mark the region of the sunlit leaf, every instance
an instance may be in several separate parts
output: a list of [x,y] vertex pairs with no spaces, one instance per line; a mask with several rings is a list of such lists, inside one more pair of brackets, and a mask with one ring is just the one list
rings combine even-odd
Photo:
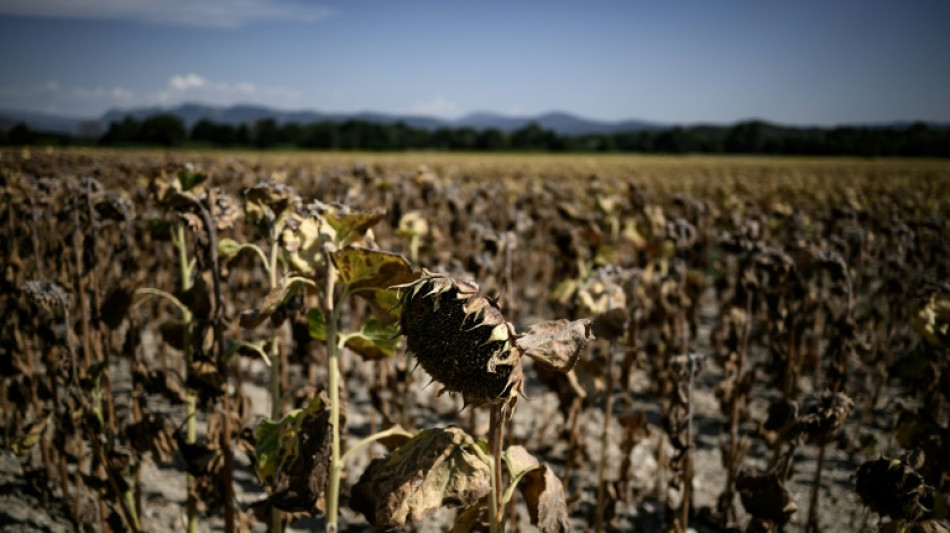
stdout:
[[420,211],[411,211],[403,214],[399,221],[396,232],[398,235],[406,237],[423,236],[428,234],[429,230],[428,222],[422,215]]
[[363,236],[367,230],[380,221],[385,215],[386,211],[382,208],[376,208],[369,210],[355,210],[341,204],[323,204],[318,207],[321,216],[337,231],[338,244],[343,245],[353,242]]
[[324,245],[335,242],[336,237],[336,231],[322,219],[314,217],[298,217],[294,215],[287,219],[294,223],[288,223],[281,234],[280,241],[286,258],[291,267],[295,270],[305,274],[310,274],[324,270],[325,265]]
[[926,304],[916,315],[914,323],[919,333],[931,344],[938,347],[945,347],[950,348],[950,293],[933,293]]
[[262,256],[264,255],[262,250],[256,244],[248,243],[241,243],[229,238],[223,238],[218,243],[218,252],[220,259],[224,262],[234,261],[242,252],[250,251]]
[[559,320],[544,322],[531,327],[525,334],[516,340],[516,344],[522,349],[527,356],[546,369],[563,373],[569,372],[575,365],[583,349],[592,337],[590,321],[586,319],[577,320],[570,322],[564,318]]
[[548,465],[544,464],[538,468],[530,471],[525,474],[519,486],[530,516],[531,522],[543,533],[558,533],[571,531],[566,499],[561,482]]
[[417,274],[413,272],[410,264],[402,255],[390,252],[386,252],[356,247],[349,247],[332,253],[331,257],[343,283],[347,286],[350,291],[358,291],[362,289],[379,289],[384,290],[390,287],[411,282],[418,278]]
[[391,287],[408,283],[417,280],[420,274],[413,272],[407,260],[402,255],[354,247],[351,247],[332,253],[332,259],[340,274],[341,279],[349,291],[366,300],[375,315],[384,326],[398,321],[398,296],[395,291],[387,290]]
[[490,493],[491,480],[490,467],[473,451],[474,441],[462,429],[449,427],[442,429],[428,429],[421,432],[386,458],[373,461],[353,488],[350,504],[353,509],[361,513],[379,529],[390,529],[413,523],[434,513],[444,507],[471,506]]

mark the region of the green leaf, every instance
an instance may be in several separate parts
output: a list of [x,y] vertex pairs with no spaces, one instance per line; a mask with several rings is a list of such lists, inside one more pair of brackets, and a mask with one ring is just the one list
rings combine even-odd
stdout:
[[261,248],[255,244],[251,243],[241,243],[229,238],[222,238],[218,244],[218,253],[221,259],[225,262],[230,262],[237,258],[242,252],[251,251],[255,253],[262,258],[263,263],[267,266],[266,256]]
[[350,503],[351,507],[362,514],[379,529],[392,529],[416,522],[445,507],[470,507],[489,494],[491,483],[490,467],[472,449],[476,445],[472,438],[459,428],[450,427],[441,429],[428,429],[421,432],[386,458],[373,461],[353,488]]
[[308,330],[311,337],[316,340],[325,342],[327,340],[326,323],[322,310],[318,308],[311,308],[307,314],[307,318]]
[[[374,317],[368,317],[361,326],[360,331],[342,335],[346,347],[361,355],[366,360],[379,360],[392,356],[399,347],[399,323],[384,325]],[[313,308],[307,312],[307,320],[308,328],[311,338],[321,341],[326,342],[327,338],[325,317],[321,309]]]
[[194,171],[187,168],[183,168],[178,172],[177,176],[181,191],[186,192],[190,191],[207,180],[207,175],[203,173]]
[[264,339],[253,343],[246,341],[241,340],[231,342],[227,347],[224,353],[224,359],[227,360],[236,353],[259,355],[266,365],[270,367],[271,363],[269,357],[264,349],[266,342]]
[[384,326],[375,317],[369,317],[363,323],[358,333],[348,336],[345,346],[369,360],[379,360],[392,356],[399,347],[399,326],[397,322]]

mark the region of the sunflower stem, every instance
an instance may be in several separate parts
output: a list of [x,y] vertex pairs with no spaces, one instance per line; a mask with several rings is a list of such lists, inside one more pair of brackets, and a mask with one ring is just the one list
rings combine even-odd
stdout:
[[[180,281],[180,287],[182,295],[192,288],[191,279],[192,272],[188,255],[184,222],[177,222],[176,227],[176,245],[179,259]],[[193,445],[196,441],[196,395],[193,389],[186,387],[186,443]],[[182,304],[182,307],[188,312],[183,312],[184,329],[183,338],[183,344],[185,364],[185,383],[191,370],[192,358],[192,318],[190,310]],[[194,490],[195,479],[188,473],[187,478],[187,532],[192,533],[197,533],[197,502]]]
[[502,533],[504,529],[504,514],[501,465],[502,461],[502,446],[505,404],[492,404],[490,414],[489,447],[493,462],[491,472],[491,499],[489,503],[490,529],[491,533]]
[[338,532],[339,490],[342,466],[340,443],[340,406],[339,383],[340,379],[339,350],[336,340],[338,328],[339,312],[334,300],[334,295],[336,272],[330,256],[330,249],[325,247],[326,265],[326,274],[324,300],[324,313],[327,318],[326,324],[327,332],[326,342],[328,365],[328,382],[330,405],[330,420],[332,436],[330,470],[330,477],[327,485],[326,496],[326,532],[331,533]]

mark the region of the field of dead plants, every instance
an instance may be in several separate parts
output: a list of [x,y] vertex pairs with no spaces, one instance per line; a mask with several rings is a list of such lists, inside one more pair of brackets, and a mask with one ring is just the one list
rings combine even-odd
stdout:
[[0,151],[0,311],[0,527],[12,531],[727,531],[824,531],[947,532],[950,469],[950,164],[945,161],[596,156],[12,150]]

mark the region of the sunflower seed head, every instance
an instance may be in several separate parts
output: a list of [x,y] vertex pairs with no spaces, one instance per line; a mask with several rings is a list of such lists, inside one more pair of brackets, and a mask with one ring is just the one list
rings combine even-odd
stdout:
[[444,387],[444,391],[461,393],[467,404],[490,402],[515,402],[522,389],[521,350],[513,344],[516,336],[513,328],[504,318],[497,306],[478,292],[478,285],[473,282],[461,282],[446,274],[424,271],[420,279],[412,283],[396,287],[401,291],[401,329],[407,340],[407,346],[421,366]]
[[53,316],[62,316],[69,307],[71,303],[71,295],[57,284],[49,281],[32,280],[25,282],[21,289],[32,303],[46,312]]

